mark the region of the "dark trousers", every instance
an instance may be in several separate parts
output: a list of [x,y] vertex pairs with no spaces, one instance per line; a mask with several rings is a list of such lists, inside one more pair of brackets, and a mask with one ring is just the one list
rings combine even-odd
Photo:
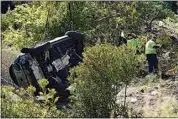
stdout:
[[157,55],[155,54],[147,54],[146,57],[147,55],[147,59],[149,67],[149,73],[152,73],[154,71],[158,71],[158,62]]

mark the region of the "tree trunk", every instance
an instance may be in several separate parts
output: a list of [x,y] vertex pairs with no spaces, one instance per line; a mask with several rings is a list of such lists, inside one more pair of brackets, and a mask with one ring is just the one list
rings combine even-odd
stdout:
[[124,100],[123,113],[124,118],[125,117],[127,113],[126,110],[126,100],[127,94],[126,96],[127,92],[127,83],[125,86],[125,91]]

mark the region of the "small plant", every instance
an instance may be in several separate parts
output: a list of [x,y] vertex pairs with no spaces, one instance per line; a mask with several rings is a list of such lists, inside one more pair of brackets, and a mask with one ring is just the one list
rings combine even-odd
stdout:
[[[48,83],[47,80],[43,79],[39,81],[41,82],[40,83],[43,88],[43,92],[39,93],[42,94],[39,96],[43,96],[43,102],[36,101],[34,100],[35,98],[33,94],[35,90],[35,88],[31,86],[28,87],[27,90],[23,89],[16,90],[12,87],[6,86],[2,86],[1,99],[2,104],[1,107],[1,117],[4,118],[29,118],[27,117],[36,118],[40,118],[51,117],[49,118],[56,117],[68,117],[68,115],[66,112],[66,110],[57,110],[55,103],[57,100],[57,98],[54,98],[54,94],[56,93],[54,89],[44,89],[45,85],[49,84]],[[48,93],[45,92],[48,90]],[[27,94],[28,94],[28,96],[24,95]]]

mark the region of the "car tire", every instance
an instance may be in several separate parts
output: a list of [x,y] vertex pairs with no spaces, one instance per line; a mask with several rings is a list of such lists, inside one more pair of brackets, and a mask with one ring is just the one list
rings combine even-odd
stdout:
[[73,31],[69,31],[64,34],[67,35],[72,38],[76,40],[84,40],[85,36],[84,38],[84,35],[78,32]]

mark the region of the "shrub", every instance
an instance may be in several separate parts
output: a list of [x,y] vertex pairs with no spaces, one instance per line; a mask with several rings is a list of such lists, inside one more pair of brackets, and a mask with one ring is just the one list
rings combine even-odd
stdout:
[[171,36],[169,36],[165,33],[164,32],[161,36],[161,38],[160,36],[157,40],[156,38],[157,43],[161,44],[164,49],[168,48],[169,49],[171,47],[172,41],[170,37]]
[[138,49],[140,53],[144,53],[145,51],[145,45],[147,41],[147,36],[145,35],[139,35],[137,39],[136,39],[138,43]]
[[75,117],[110,117],[111,113],[119,106],[116,103],[116,95],[120,90],[123,85],[123,84],[128,85],[136,75],[136,66],[138,63],[137,56],[132,51],[128,49],[127,50],[125,46],[120,47],[116,47],[108,44],[104,44],[100,45],[97,45],[93,47],[89,48],[87,48],[85,53],[83,54],[84,58],[83,63],[76,67],[71,70],[71,74],[69,78],[71,85],[72,88],[71,93],[74,95],[71,97],[72,101],[73,115]]
[[[22,89],[16,90],[12,87],[6,86],[2,86],[1,99],[2,104],[1,107],[1,117],[4,118],[24,118],[33,117],[31,118],[37,117],[37,118],[41,117],[45,118],[43,117],[67,117],[67,115],[66,110],[58,111],[54,103],[57,101],[57,98],[54,99],[53,97],[55,93],[55,90],[53,89],[48,89],[49,92],[48,95],[43,87],[43,94],[41,91],[40,95],[44,97],[43,103],[35,101],[34,102],[34,98],[33,94],[35,90],[35,88],[31,86],[26,90]],[[41,80],[40,79],[40,84],[43,85],[42,87],[48,83],[45,79]],[[28,94],[30,96],[24,95],[28,93]],[[52,98],[55,101],[51,101]]]

